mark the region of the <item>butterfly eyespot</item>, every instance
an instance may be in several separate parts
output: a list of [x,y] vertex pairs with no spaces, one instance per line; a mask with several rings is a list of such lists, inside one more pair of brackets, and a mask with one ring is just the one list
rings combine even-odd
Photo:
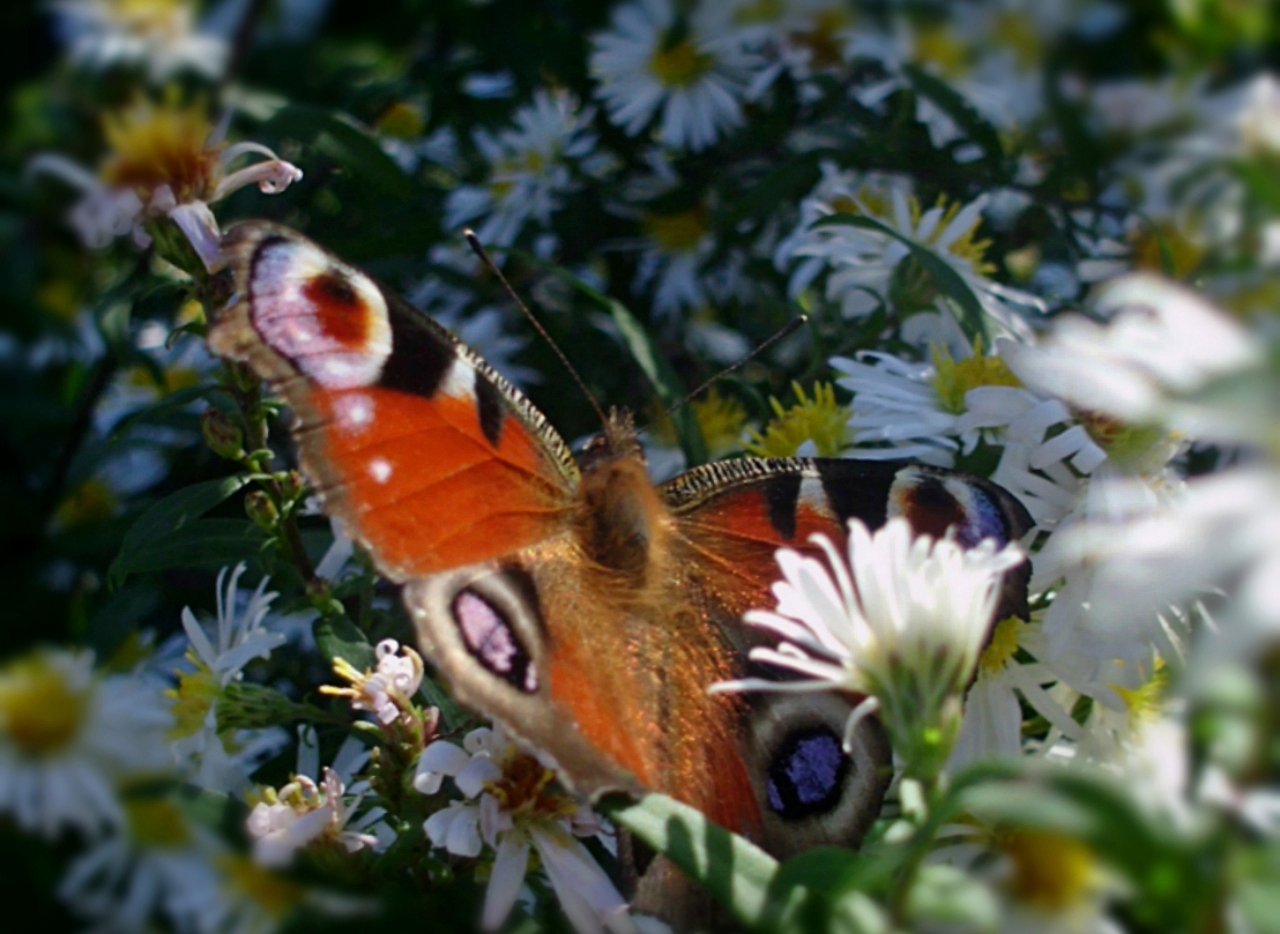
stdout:
[[461,591],[453,598],[451,610],[467,651],[482,665],[491,672],[524,693],[536,693],[538,689],[537,671],[529,653],[521,642],[514,628],[501,610],[474,589],[468,588]]
[[839,804],[852,762],[841,746],[841,739],[825,725],[797,730],[789,734],[775,753],[767,768],[766,791],[769,806],[783,819],[795,819],[829,812]]

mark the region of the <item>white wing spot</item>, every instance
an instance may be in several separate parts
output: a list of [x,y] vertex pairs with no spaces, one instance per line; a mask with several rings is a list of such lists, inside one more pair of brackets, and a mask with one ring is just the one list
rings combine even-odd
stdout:
[[373,421],[374,409],[373,399],[368,395],[362,392],[355,392],[339,396],[335,404],[335,416],[339,428],[350,431],[359,431],[364,429]]
[[469,400],[475,398],[475,370],[461,359],[457,358],[452,362],[439,390],[451,397]]
[[369,473],[378,484],[386,484],[392,473],[392,465],[384,458],[378,457],[369,462]]

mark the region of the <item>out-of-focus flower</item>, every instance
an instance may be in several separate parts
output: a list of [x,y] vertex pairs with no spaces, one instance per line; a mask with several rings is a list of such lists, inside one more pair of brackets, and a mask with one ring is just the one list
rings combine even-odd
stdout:
[[447,198],[445,228],[454,229],[482,217],[476,232],[482,242],[510,246],[531,218],[546,228],[553,213],[563,207],[563,197],[581,186],[572,173],[570,161],[589,162],[598,140],[589,129],[594,113],[593,108],[581,109],[576,98],[567,92],[538,89],[531,103],[519,109],[514,116],[515,127],[493,135],[481,129],[475,133],[475,143],[489,164],[489,176],[483,185],[463,185],[454,189]]
[[791,386],[798,402],[786,409],[775,397],[769,399],[776,416],[766,425],[763,433],[752,430],[743,447],[753,454],[770,457],[810,456],[836,456],[842,452],[848,441],[847,423],[849,414],[847,409],[836,402],[833,387],[829,384],[815,383],[812,400],[807,397],[803,388],[796,382]]
[[773,585],[777,611],[752,610],[743,619],[782,638],[777,648],[753,648],[750,658],[802,675],[804,680],[782,683],[753,678],[719,684],[716,690],[838,690],[869,696],[851,715],[847,736],[862,716],[877,709],[895,747],[915,776],[933,776],[949,755],[960,727],[960,698],[971,677],[992,621],[1003,573],[1025,559],[1015,543],[1000,548],[990,539],[967,551],[953,540],[914,536],[907,521],[897,516],[873,535],[859,520],[850,521],[847,557],[824,535],[810,539],[826,552],[827,564],[785,548],[777,553],[784,579]]
[[72,862],[58,888],[58,897],[75,913],[93,923],[95,931],[123,933],[148,930],[156,915],[163,914],[177,931],[210,930],[223,909],[219,875],[213,859],[226,851],[215,836],[192,822],[178,807],[164,797],[129,798],[121,802],[127,819],[121,832],[100,839]]
[[589,63],[593,77],[600,83],[595,94],[605,103],[610,120],[634,136],[647,126],[657,110],[661,110],[658,138],[666,146],[700,152],[743,122],[742,100],[755,58],[746,46],[746,35],[734,27],[722,4],[700,2],[692,12],[678,15],[669,0],[638,0],[616,8],[608,31],[595,35]]
[[[27,170],[57,176],[83,192],[70,214],[70,222],[88,247],[101,248],[128,232],[140,246],[151,242],[144,225],[165,216],[178,226],[206,267],[212,271],[220,265],[218,225],[209,205],[248,185],[256,184],[263,193],[278,193],[303,176],[300,170],[260,144],[246,141],[226,146],[200,106],[183,106],[170,99],[160,104],[141,98],[129,107],[103,117],[103,129],[110,152],[96,176],[81,166],[60,155],[46,153],[33,158]],[[265,158],[232,172],[232,163],[251,153]]]
[[349,698],[353,709],[373,713],[378,722],[385,726],[403,718],[412,718],[415,709],[413,699],[422,682],[424,667],[421,656],[409,646],[401,647],[395,639],[383,639],[375,647],[377,664],[373,671],[360,672],[344,659],[338,657],[334,662],[334,672],[350,683],[350,687],[321,686],[321,693]]
[[669,322],[681,311],[700,307],[707,303],[710,294],[708,279],[702,268],[715,249],[715,238],[710,228],[707,207],[700,204],[686,210],[669,213],[645,212],[640,219],[646,245],[639,258],[633,289],[638,292],[653,283],[653,308],[656,315]]
[[[689,403],[689,407],[698,425],[711,458],[717,459],[743,447],[743,431],[747,417],[745,409],[735,398],[721,394],[713,387],[704,396]],[[685,458],[679,446],[674,424],[669,417],[662,417],[653,423],[643,437],[650,476],[656,482],[666,481],[685,468]]]
[[606,929],[615,934],[632,934],[636,929],[625,902],[607,876],[575,836],[595,836],[602,828],[593,812],[554,786],[555,773],[511,742],[500,730],[483,728],[466,734],[463,749],[442,740],[430,744],[422,753],[414,780],[415,789],[430,795],[439,790],[443,777],[451,777],[467,801],[453,802],[427,819],[424,828],[432,844],[460,856],[477,857],[486,845],[495,851],[481,923],[486,930],[497,930],[512,909],[526,874],[531,849],[535,850],[569,920],[577,931],[588,934]]
[[786,0],[760,3],[755,0],[741,0],[734,4],[733,18],[752,38],[752,44],[760,49],[762,66],[753,79],[746,95],[749,100],[759,99],[784,72],[796,82],[801,100],[814,101],[822,97],[822,89],[811,80],[815,75],[840,69],[845,63],[844,50],[855,23],[854,8],[840,0]]
[[848,426],[853,429],[852,440],[855,445],[888,443],[886,447],[856,447],[851,456],[872,459],[915,458],[941,466],[952,468],[956,451],[972,452],[978,443],[980,431],[965,419],[968,392],[983,386],[1018,386],[1018,382],[998,355],[986,355],[969,349],[967,357],[956,361],[944,347],[933,347],[933,364],[911,363],[893,355],[872,351],[860,352],[855,360],[837,356],[830,360],[831,367],[844,375],[836,383],[854,394]]
[[166,774],[171,764],[163,734],[170,722],[157,687],[142,676],[102,675],[94,673],[92,653],[46,649],[12,660],[0,669],[0,812],[9,814],[20,828],[52,838],[70,827],[89,835],[124,824],[124,812],[115,792],[123,780]]
[[106,69],[118,63],[144,65],[152,82],[159,82],[178,72],[189,69],[210,78],[221,77],[229,49],[224,38],[195,30],[196,5],[188,0],[54,0],[49,6],[58,16],[58,26],[72,60],[95,69]]
[[296,851],[318,840],[334,841],[350,854],[366,847],[379,847],[379,836],[366,832],[366,828],[383,817],[382,809],[372,809],[358,821],[351,822],[363,799],[359,794],[350,803],[343,798],[346,792],[344,782],[332,768],[325,767],[320,785],[306,775],[295,775],[292,781],[279,790],[267,789],[248,817],[246,827],[254,842],[254,859],[264,866],[285,866],[291,862]]

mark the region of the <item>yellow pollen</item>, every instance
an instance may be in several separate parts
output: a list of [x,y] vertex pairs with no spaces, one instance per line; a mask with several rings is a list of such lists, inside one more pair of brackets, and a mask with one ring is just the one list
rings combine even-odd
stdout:
[[[956,257],[967,261],[976,273],[987,275],[994,271],[994,266],[985,261],[986,252],[992,242],[986,239],[978,240],[973,239],[982,219],[976,216],[971,226],[962,234],[950,243],[946,251]],[[963,207],[958,201],[949,202],[944,195],[940,195],[935,205],[943,209],[943,214],[926,243],[929,247],[936,243],[951,222]],[[922,215],[922,210],[917,200],[913,196],[910,200],[910,208],[913,226],[918,226]]]
[[999,847],[1011,860],[1013,871],[1010,887],[1014,896],[1023,902],[1049,912],[1061,911],[1075,905],[1087,891],[1095,877],[1093,856],[1088,847],[1074,838],[1055,832],[1021,829],[1000,834]]
[[1128,466],[1139,466],[1163,442],[1170,442],[1170,435],[1155,426],[1129,425],[1107,415],[1090,411],[1082,411],[1075,413],[1090,436],[1116,463]]
[[278,875],[260,867],[249,859],[238,855],[221,855],[215,861],[230,889],[248,897],[262,907],[265,912],[274,919],[281,919],[302,900],[305,890],[300,886]]
[[44,653],[38,653],[10,662],[0,673],[0,729],[24,752],[33,757],[43,757],[58,753],[74,738],[82,726],[92,693],[92,686],[78,689],[67,683],[65,673],[51,663],[50,657]]
[[108,519],[116,513],[117,501],[115,496],[102,480],[91,479],[69,493],[59,505],[55,513],[55,524],[63,529],[90,524]]
[[1127,689],[1114,684],[1109,685],[1121,698],[1125,704],[1131,721],[1135,723],[1149,722],[1155,719],[1160,712],[1162,700],[1169,681],[1169,673],[1162,659],[1157,658],[1153,675],[1145,683],[1134,689]]
[[768,423],[763,434],[753,430],[750,434],[750,439],[744,446],[749,452],[762,456],[792,457],[805,441],[813,441],[819,456],[836,456],[846,446],[848,410],[835,402],[834,388],[831,384],[815,383],[812,400],[807,398],[803,389],[798,383],[793,383],[792,388],[799,402],[786,410],[776,398],[771,397],[770,404],[776,416]]
[[211,147],[207,144],[213,128],[201,106],[180,106],[171,94],[167,101],[157,104],[141,98],[128,107],[103,117],[103,130],[111,155],[102,168],[103,181],[110,187],[134,189],[145,204],[161,185],[168,185],[178,203],[211,198],[220,176],[218,157],[220,147]]
[[935,371],[933,386],[944,410],[953,414],[961,414],[966,410],[965,396],[968,391],[979,386],[1021,386],[1020,382],[999,356],[984,356],[980,337],[975,343],[973,356],[956,361],[945,346],[935,345],[931,348]]
[[545,767],[532,756],[514,749],[508,753],[503,765],[502,777],[486,784],[486,790],[493,795],[503,809],[514,815],[550,817],[560,817],[572,815],[576,809],[576,805],[571,798],[556,791],[550,787],[556,773]]
[[694,251],[708,230],[707,213],[705,207],[699,206],[685,211],[673,214],[645,214],[642,220],[642,227],[647,236],[654,241],[663,253],[689,253]]
[[221,686],[215,674],[189,650],[186,657],[197,665],[194,672],[177,672],[178,686],[164,693],[175,700],[170,712],[174,719],[174,724],[168,732],[169,739],[174,740],[193,735],[203,728],[209,712],[221,693]]
[[123,805],[127,818],[130,837],[137,843],[143,846],[161,848],[180,848],[191,841],[186,822],[180,810],[171,801],[155,798],[125,799]]
[[670,47],[656,49],[650,59],[650,69],[666,87],[683,88],[689,87],[711,69],[715,59],[709,54],[697,50],[691,42],[686,39]]
[[989,674],[997,674],[1013,659],[1019,646],[1019,634],[1025,623],[1016,617],[1009,617],[996,624],[989,643],[982,653],[979,662],[981,669]]

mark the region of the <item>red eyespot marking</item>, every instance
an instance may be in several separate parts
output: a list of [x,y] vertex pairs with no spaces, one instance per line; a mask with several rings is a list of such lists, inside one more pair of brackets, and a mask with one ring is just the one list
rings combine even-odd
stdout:
[[314,278],[302,287],[302,296],[313,305],[313,312],[321,333],[331,341],[347,349],[358,351],[366,348],[371,336],[374,311],[359,297],[349,281],[339,274],[326,273]]
[[248,287],[251,323],[268,345],[320,386],[334,390],[376,384],[392,349],[392,338],[386,301],[372,281],[352,270],[341,269],[315,247],[285,240],[267,241],[256,251]]
[[911,484],[903,484],[894,489],[891,495],[898,510],[909,522],[915,533],[940,538],[953,526],[963,526],[967,517],[963,506],[941,481],[932,477],[924,477]]
[[439,394],[431,399],[374,386],[341,392],[317,391],[324,458],[345,501],[346,515],[361,539],[371,544],[380,560],[404,575],[423,575],[491,558],[497,547],[511,552],[541,540],[557,530],[567,504],[533,436],[516,420],[510,419],[495,447],[485,433],[474,400]]

